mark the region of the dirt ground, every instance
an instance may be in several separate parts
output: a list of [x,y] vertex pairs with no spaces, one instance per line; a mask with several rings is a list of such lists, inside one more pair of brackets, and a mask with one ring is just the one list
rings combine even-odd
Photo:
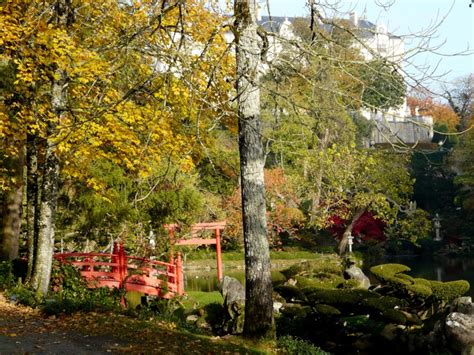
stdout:
[[118,314],[77,313],[73,315],[44,317],[38,310],[14,304],[5,299],[4,295],[0,293],[0,354],[100,354],[121,353],[144,354],[242,354],[256,353],[255,351],[234,342],[230,339],[203,336],[187,333],[177,330],[173,324],[153,321],[142,321]]

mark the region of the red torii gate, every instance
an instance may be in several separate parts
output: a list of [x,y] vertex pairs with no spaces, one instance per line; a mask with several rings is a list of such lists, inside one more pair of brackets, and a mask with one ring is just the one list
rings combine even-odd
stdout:
[[[220,222],[199,223],[191,225],[191,238],[187,239],[175,239],[175,231],[180,227],[176,224],[167,224],[163,227],[168,230],[169,235],[170,239],[172,245],[209,245],[216,244],[217,274],[219,282],[223,279],[223,275],[220,232],[225,229],[226,224],[225,220]],[[214,230],[214,238],[201,238],[197,237],[198,233],[207,230]],[[174,257],[172,254],[171,259],[172,261]]]

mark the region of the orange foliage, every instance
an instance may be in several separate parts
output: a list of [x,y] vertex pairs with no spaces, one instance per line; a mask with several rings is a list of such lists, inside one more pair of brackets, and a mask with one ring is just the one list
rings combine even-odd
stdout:
[[[293,188],[286,178],[283,169],[265,169],[266,196],[267,216],[267,228],[270,245],[274,248],[281,246],[280,234],[286,233],[290,236],[294,236],[303,223],[304,219],[304,215],[298,207],[299,202]],[[237,188],[231,196],[225,200],[223,205],[226,212],[226,218],[227,224],[223,244],[228,247],[234,247],[242,243],[242,224],[240,188]]]
[[418,107],[419,109],[419,113],[423,115],[429,115],[433,117],[434,123],[442,124],[446,124],[450,131],[454,131],[456,127],[459,123],[459,118],[451,108],[448,104],[442,104],[434,101],[432,97],[426,96],[422,98],[410,97],[407,98],[407,103],[411,110],[411,114],[414,115],[415,113],[415,108]]

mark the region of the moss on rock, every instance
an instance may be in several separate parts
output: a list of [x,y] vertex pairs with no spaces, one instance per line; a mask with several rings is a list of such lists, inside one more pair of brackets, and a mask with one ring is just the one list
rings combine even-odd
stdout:
[[462,280],[455,281],[447,282],[434,281],[430,281],[431,289],[432,289],[434,298],[441,301],[451,301],[458,297],[462,296],[464,294],[469,290],[470,286],[469,282]]
[[275,287],[275,291],[279,293],[287,302],[291,301],[294,299],[299,300],[303,300],[304,298],[304,294],[298,287],[290,285],[280,285]]
[[379,297],[379,295],[373,292],[361,289],[328,289],[308,287],[308,288],[303,289],[303,293],[305,294],[308,301],[313,304],[317,304],[319,303],[331,305],[355,305],[359,303],[366,298]]
[[318,304],[314,307],[316,312],[323,315],[329,315],[327,316],[334,315],[340,315],[341,313],[337,308],[326,304]]
[[279,272],[282,274],[286,277],[287,280],[294,277],[299,274],[303,271],[305,270],[305,263],[301,264],[297,264],[293,265],[286,269]]
[[393,309],[388,309],[382,312],[383,319],[384,318],[390,322],[398,324],[406,324],[407,322],[407,317],[400,311]]
[[311,287],[322,288],[326,288],[330,289],[335,288],[339,285],[345,281],[341,276],[337,276],[332,274],[325,274],[318,277],[313,278],[305,277],[296,277],[297,285],[301,288]]
[[372,297],[374,298],[367,298],[362,300],[361,305],[373,310],[381,311],[382,312],[390,309],[394,309],[396,307],[400,307],[406,305],[405,301],[395,297],[383,296],[378,298]]
[[312,313],[310,308],[306,306],[302,306],[298,304],[295,304],[290,306],[288,305],[281,309],[281,314],[289,318],[305,318],[308,314]]

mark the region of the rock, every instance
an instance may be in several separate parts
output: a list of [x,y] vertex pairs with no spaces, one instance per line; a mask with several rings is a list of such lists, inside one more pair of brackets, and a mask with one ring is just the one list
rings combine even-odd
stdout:
[[224,276],[220,286],[221,293],[224,299],[224,322],[222,328],[224,332],[234,334],[241,334],[243,331],[244,318],[245,300],[245,289],[241,283],[235,278]]
[[358,281],[359,281],[359,287],[361,288],[368,289],[370,286],[370,281],[369,279],[363,272],[360,268],[354,265],[352,265],[344,271],[344,278],[347,279],[354,279]]
[[200,319],[196,322],[196,326],[199,328],[208,330],[212,330],[212,328],[209,323],[202,319]]
[[186,317],[186,323],[190,324],[194,324],[198,321],[199,317],[198,315],[190,315]]
[[460,297],[455,299],[455,300],[451,302],[450,307],[451,312],[455,312],[462,313],[468,315],[474,315],[474,304],[471,297]]
[[380,336],[389,341],[392,341],[396,339],[398,335],[399,331],[397,325],[395,324],[390,324],[392,323],[388,324],[387,324],[382,331],[381,330]]
[[369,339],[359,339],[353,343],[352,346],[354,349],[361,350],[365,350],[370,348],[374,345],[373,344]]
[[446,318],[445,323],[445,327],[446,335],[449,341],[448,342],[453,349],[462,353],[465,354],[473,353],[474,349],[474,316],[456,312],[454,312],[449,314]]
[[279,313],[279,312],[283,305],[283,303],[275,301],[273,303],[273,308],[274,312]]
[[226,304],[231,304],[236,302],[241,303],[245,303],[245,289],[241,283],[237,279],[228,276],[224,276],[220,286],[220,290]]

